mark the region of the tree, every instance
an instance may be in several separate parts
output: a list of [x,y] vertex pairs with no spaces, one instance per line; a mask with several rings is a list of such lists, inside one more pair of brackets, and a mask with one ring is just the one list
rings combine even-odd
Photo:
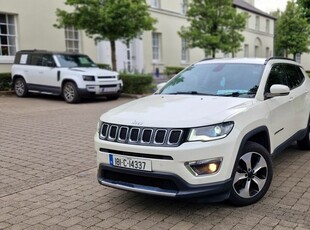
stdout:
[[300,8],[293,2],[288,2],[286,9],[282,14],[281,12],[276,24],[275,45],[277,52],[282,50],[286,58],[289,54],[293,54],[295,60],[296,59],[296,55],[305,52],[309,52],[309,42],[310,28],[308,24],[307,20],[304,16]]
[[187,14],[188,20],[190,23],[190,27],[182,27],[179,33],[180,36],[188,41],[190,47],[196,47],[204,49],[206,54],[215,57],[216,52],[220,50],[226,53],[230,52],[234,55],[241,47],[241,43],[244,39],[241,33],[245,27],[247,14],[243,13],[238,13],[232,4],[232,0],[193,0],[190,4]]
[[297,0],[297,3],[301,9],[304,16],[308,21],[309,23],[310,19],[310,0]]
[[149,15],[148,6],[144,0],[66,0],[65,4],[73,7],[74,9],[71,13],[64,10],[57,9],[56,13],[57,17],[57,22],[56,27],[61,28],[68,26],[73,26],[78,29],[84,30],[89,37],[94,37],[95,41],[109,40],[111,48],[111,55],[112,69],[117,71],[116,64],[116,51],[115,42],[118,40],[123,40],[127,42],[136,37],[142,34],[143,31],[148,30],[154,30],[153,24],[157,21]]

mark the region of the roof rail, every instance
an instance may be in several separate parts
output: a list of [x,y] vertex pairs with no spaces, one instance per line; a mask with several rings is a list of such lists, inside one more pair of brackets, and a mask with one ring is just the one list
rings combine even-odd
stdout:
[[273,56],[275,57],[270,57],[266,59],[264,64],[266,64],[268,61],[276,59],[280,59],[284,60],[295,61],[293,62],[297,61],[291,58],[289,58],[278,56]]
[[17,52],[49,52],[46,50],[40,50],[36,49],[32,49],[30,50],[20,50]]

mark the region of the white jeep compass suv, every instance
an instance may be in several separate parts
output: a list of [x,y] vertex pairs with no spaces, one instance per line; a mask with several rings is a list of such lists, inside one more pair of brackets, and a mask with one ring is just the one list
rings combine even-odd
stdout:
[[67,103],[77,103],[82,97],[86,97],[94,95],[102,95],[106,96],[110,99],[117,99],[121,92],[124,83],[119,78],[119,73],[98,68],[96,64],[87,56],[83,54],[34,50],[23,50],[16,53],[15,60],[12,69],[12,76],[13,86],[17,96],[22,97],[26,96],[28,92],[45,94],[62,95]]
[[276,58],[252,59],[222,59],[204,60],[190,66],[170,80],[167,84],[153,95],[134,101],[111,110],[101,116],[95,136],[95,147],[97,152],[98,170],[98,180],[100,184],[121,189],[155,195],[184,198],[201,197],[207,201],[216,201],[229,200],[234,204],[240,206],[255,203],[265,195],[271,183],[273,174],[272,157],[296,140],[301,149],[309,150],[310,81],[303,68],[293,60]]

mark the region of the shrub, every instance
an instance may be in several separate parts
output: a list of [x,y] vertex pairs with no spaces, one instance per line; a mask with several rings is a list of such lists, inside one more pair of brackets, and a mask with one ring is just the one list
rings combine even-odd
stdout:
[[149,93],[150,91],[153,87],[153,79],[152,75],[140,74],[120,74],[121,79],[123,80],[124,86],[123,92],[125,93],[134,94],[140,94]]
[[5,91],[11,89],[12,82],[11,77],[11,73],[0,73],[0,91]]
[[166,67],[165,68],[165,72],[164,70],[165,74],[169,77],[167,78],[172,78],[173,76],[177,74],[185,68],[181,67],[178,67],[168,66]]
[[111,68],[109,64],[104,64],[102,63],[98,64],[97,62],[97,66],[102,69],[103,69],[111,70]]

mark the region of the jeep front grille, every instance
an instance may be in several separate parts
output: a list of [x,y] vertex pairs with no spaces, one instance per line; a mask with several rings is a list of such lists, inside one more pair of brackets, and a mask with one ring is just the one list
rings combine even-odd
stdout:
[[186,137],[187,130],[183,129],[173,128],[158,128],[142,127],[126,126],[113,124],[103,123],[100,129],[100,138],[107,141],[123,143],[130,144],[143,145],[166,146],[178,146],[184,142]]

